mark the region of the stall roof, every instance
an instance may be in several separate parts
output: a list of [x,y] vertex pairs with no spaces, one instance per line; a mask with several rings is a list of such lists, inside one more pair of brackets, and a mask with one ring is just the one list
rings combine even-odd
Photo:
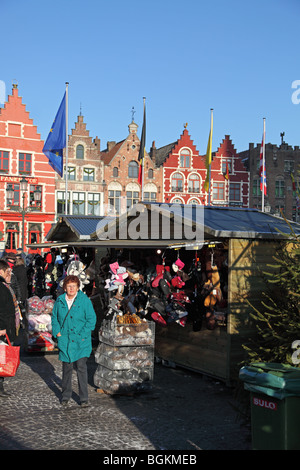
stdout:
[[56,224],[51,228],[46,237],[47,240],[56,241],[68,241],[90,240],[90,234],[96,231],[97,227],[101,229],[101,224],[107,224],[108,221],[116,219],[115,217],[85,216],[69,215],[61,216]]
[[[259,238],[263,239],[278,238],[283,238],[291,233],[291,227],[297,235],[300,235],[300,224],[293,222],[287,223],[284,219],[253,209],[227,207],[205,206],[160,203],[145,203],[140,203],[141,208],[149,212],[156,211],[171,220],[176,218],[173,216],[180,216],[182,221],[189,224],[192,227],[201,226],[205,238]],[[122,224],[126,225],[129,220],[134,218],[136,211],[129,209],[127,212],[114,220],[103,226],[95,232],[91,234],[91,238],[99,239],[103,233],[104,236],[108,226],[112,228],[116,225],[120,228]],[[203,210],[203,215],[199,217],[199,211]]]
[[[280,239],[291,234],[291,229],[300,236],[300,224],[293,222],[287,223],[284,219],[253,209],[249,209],[226,207],[204,206],[203,211],[202,226],[205,240],[213,239],[236,238]],[[179,240],[174,238],[154,239],[145,238],[141,239],[101,239],[101,234],[105,234],[108,227],[120,226],[130,219],[134,220],[135,213],[130,211],[118,217],[74,216],[62,216],[57,223],[49,232],[47,236],[48,243],[35,244],[26,246],[33,248],[45,247],[54,244],[74,244],[88,246],[114,246],[122,247],[137,246],[141,247],[148,246],[164,247],[187,242],[183,237]],[[184,221],[191,226],[199,224],[199,220],[196,216],[196,206],[190,206],[178,204],[141,203],[146,211],[155,210],[170,219],[176,215],[182,216]]]

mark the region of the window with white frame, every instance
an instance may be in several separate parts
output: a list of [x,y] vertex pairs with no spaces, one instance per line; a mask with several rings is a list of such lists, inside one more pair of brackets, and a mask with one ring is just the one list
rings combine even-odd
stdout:
[[84,168],[83,171],[83,180],[86,181],[95,181],[95,169],[93,168]]
[[236,202],[241,200],[241,188],[240,183],[230,183],[229,190],[229,199],[230,201],[234,201]]
[[88,193],[87,200],[87,214],[90,215],[94,215],[99,216],[100,214],[100,194],[98,193]]
[[180,152],[180,167],[187,168],[191,167],[190,166],[190,159],[191,153],[189,149],[182,149]]
[[85,193],[83,192],[73,192],[72,199],[72,214],[75,215],[85,215]]
[[[57,191],[56,210],[57,214],[64,214],[66,213],[65,204],[65,191]],[[68,199],[67,204],[68,202],[67,209],[67,213],[69,213],[70,209],[70,194],[68,191]]]

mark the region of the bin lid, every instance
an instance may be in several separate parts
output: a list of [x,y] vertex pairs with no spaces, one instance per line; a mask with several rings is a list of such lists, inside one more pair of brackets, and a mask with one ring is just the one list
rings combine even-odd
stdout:
[[239,378],[246,383],[256,386],[289,392],[293,393],[293,395],[300,395],[300,369],[287,364],[271,363],[253,363],[248,366],[242,367],[239,374]]

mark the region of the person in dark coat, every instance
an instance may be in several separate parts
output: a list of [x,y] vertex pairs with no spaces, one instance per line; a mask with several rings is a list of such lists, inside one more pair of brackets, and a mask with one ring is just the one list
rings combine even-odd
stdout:
[[25,305],[26,301],[28,297],[28,288],[27,269],[23,260],[21,256],[17,256],[16,259],[13,269],[13,273],[16,277],[19,286],[20,292],[20,298],[23,308]]
[[19,284],[15,275],[13,271],[15,264],[17,256],[14,252],[9,252],[5,254],[5,256],[1,259],[4,259],[8,264],[12,271],[11,274],[11,278],[10,285],[13,290],[18,302],[21,302],[21,293]]
[[[15,342],[16,336],[16,321],[15,306],[13,297],[9,289],[5,284],[10,281],[11,269],[8,263],[4,260],[0,258],[0,341],[4,341],[7,335],[11,343]],[[9,394],[4,391],[4,377],[0,377],[0,398],[9,396]]]

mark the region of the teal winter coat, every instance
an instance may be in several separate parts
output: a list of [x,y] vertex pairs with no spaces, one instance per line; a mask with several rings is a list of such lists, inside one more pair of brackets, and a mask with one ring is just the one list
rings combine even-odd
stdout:
[[[92,349],[91,332],[94,330],[96,322],[96,315],[91,300],[83,292],[79,290],[63,326],[63,323],[68,311],[68,306],[65,299],[66,295],[65,293],[59,296],[54,305],[52,315],[52,335],[58,339],[59,359],[64,362],[74,362],[81,358],[90,356]],[[57,337],[58,332],[62,335]]]

